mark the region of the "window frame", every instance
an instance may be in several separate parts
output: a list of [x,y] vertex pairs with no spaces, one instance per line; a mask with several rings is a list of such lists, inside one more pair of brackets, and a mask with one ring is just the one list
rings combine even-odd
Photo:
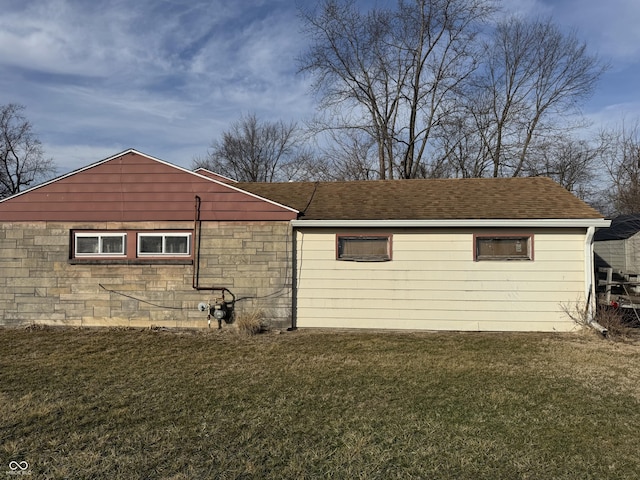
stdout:
[[[141,258],[159,257],[162,258],[190,258],[192,255],[192,232],[180,231],[138,231],[136,235],[136,257]],[[187,252],[183,253],[166,252],[166,237],[181,237],[186,238]],[[162,252],[141,252],[141,246],[142,244],[141,237],[162,237]]]
[[[481,234],[473,234],[473,256],[474,262],[491,261],[534,261],[534,234],[530,233],[486,233]],[[488,239],[524,239],[527,247],[526,257],[525,255],[518,256],[498,255],[494,256],[482,255],[479,254],[479,240],[485,240]]]
[[[365,262],[385,262],[393,260],[392,252],[393,234],[378,234],[380,233],[364,234],[360,233],[356,234],[346,234],[336,234],[335,241],[335,259],[338,261]],[[369,239],[374,240],[385,239],[387,243],[387,253],[385,256],[379,255],[372,255],[368,258],[365,256],[358,256],[346,257],[341,252],[341,241],[346,240],[356,240],[361,241]]]
[[[168,265],[184,265],[193,264],[194,247],[193,243],[194,235],[193,230],[185,228],[177,229],[147,229],[123,228],[110,230],[106,229],[71,228],[69,232],[69,245],[68,262],[73,265],[145,265],[149,264]],[[161,234],[167,236],[184,236],[188,238],[187,242],[188,254],[180,253],[159,253],[138,255],[138,233],[147,234]],[[105,253],[78,253],[76,238],[81,237],[95,237],[100,236],[123,236],[124,254]]]
[[[73,231],[73,249],[72,247],[73,258],[127,258],[127,232],[121,231],[111,231],[97,230],[95,231]],[[98,252],[78,252],[78,238],[92,238],[97,236],[98,242]],[[114,253],[101,251],[103,245],[102,238],[113,238],[118,237],[122,239],[122,251]]]

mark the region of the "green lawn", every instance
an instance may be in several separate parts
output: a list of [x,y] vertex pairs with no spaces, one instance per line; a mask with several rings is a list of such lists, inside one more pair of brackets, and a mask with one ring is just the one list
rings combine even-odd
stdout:
[[0,329],[0,477],[15,478],[16,462],[28,462],[28,478],[181,479],[201,478],[464,479],[637,479],[640,473],[640,345],[607,341],[590,334],[483,334],[302,331],[244,337],[228,331],[206,333],[127,330]]

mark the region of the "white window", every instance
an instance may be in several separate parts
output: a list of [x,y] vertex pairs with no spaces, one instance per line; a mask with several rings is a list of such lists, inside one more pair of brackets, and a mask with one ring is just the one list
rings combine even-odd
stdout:
[[74,251],[76,257],[89,256],[125,256],[126,233],[90,232],[75,232],[74,239],[75,248]]
[[138,233],[138,240],[137,244],[138,256],[191,256],[191,233],[166,232],[164,233]]

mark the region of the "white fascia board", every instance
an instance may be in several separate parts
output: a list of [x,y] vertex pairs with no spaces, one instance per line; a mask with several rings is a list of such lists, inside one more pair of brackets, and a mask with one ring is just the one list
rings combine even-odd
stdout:
[[238,183],[238,181],[234,179],[218,173],[214,172],[203,167],[200,167],[195,170],[192,172],[201,175],[199,172],[203,171],[216,176],[224,179],[227,180],[232,183]]
[[348,228],[409,228],[413,227],[440,228],[465,227],[482,228],[573,228],[606,227],[610,226],[611,220],[601,219],[471,219],[449,220],[292,220],[292,227],[297,228],[305,227]]

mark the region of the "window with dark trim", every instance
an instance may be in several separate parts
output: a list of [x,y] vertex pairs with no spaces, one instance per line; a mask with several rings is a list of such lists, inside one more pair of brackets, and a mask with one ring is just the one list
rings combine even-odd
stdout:
[[79,257],[112,257],[117,256],[122,257],[126,255],[126,233],[122,232],[76,232],[74,236],[74,256]]
[[391,260],[391,245],[392,235],[336,235],[336,257],[338,260],[367,262],[378,262]]
[[83,263],[92,262],[107,263],[158,262],[183,263],[191,260],[192,252],[192,232],[187,230],[161,231],[122,230],[118,231],[74,230],[71,234],[70,260],[74,263]]
[[139,257],[148,256],[190,256],[191,233],[182,232],[184,233],[168,232],[156,233],[138,233],[137,251]]
[[533,235],[474,235],[474,261],[495,260],[533,260]]

